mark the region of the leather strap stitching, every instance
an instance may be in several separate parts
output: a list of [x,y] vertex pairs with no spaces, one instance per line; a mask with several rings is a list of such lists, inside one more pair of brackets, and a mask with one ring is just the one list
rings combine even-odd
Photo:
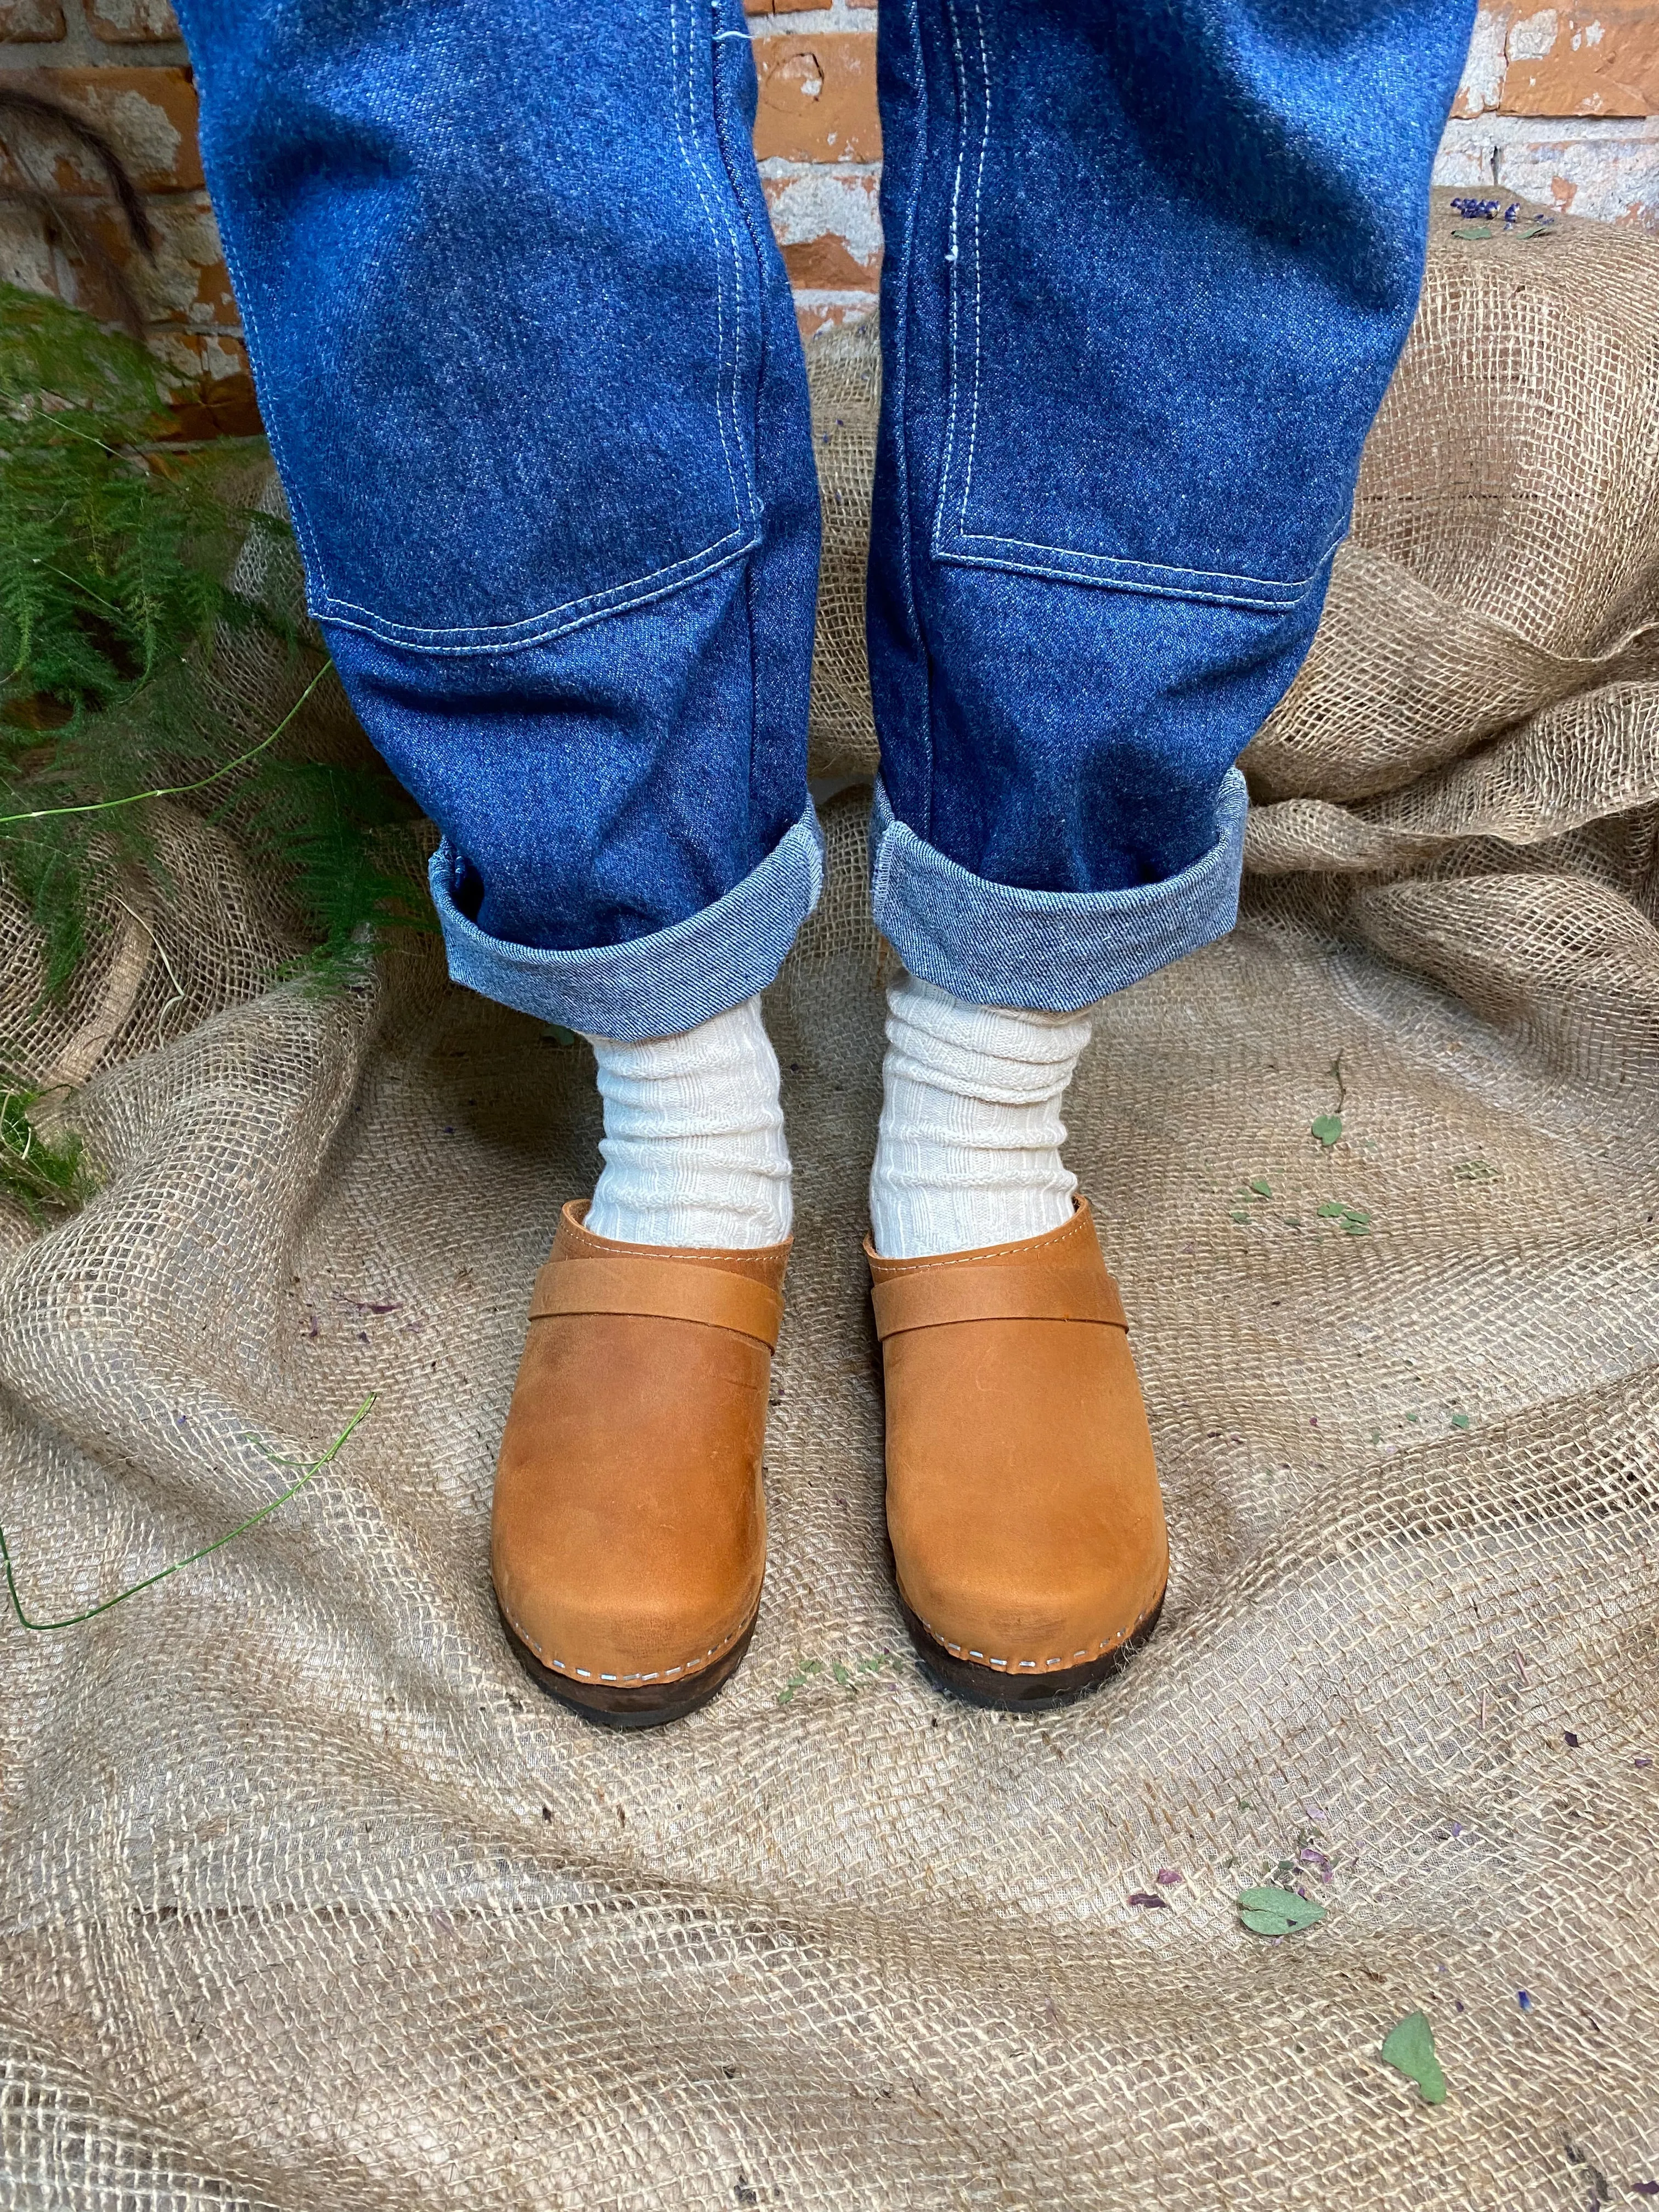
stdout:
[[530,1321],[574,1314],[611,1314],[677,1320],[735,1331],[775,1350],[783,1309],[781,1296],[760,1281],[717,1267],[629,1255],[549,1261],[538,1276],[531,1306]]
[[878,1334],[881,1339],[916,1329],[985,1320],[1043,1319],[1095,1323],[1127,1329],[1127,1324],[1115,1282],[1097,1267],[1058,1267],[1051,1266],[993,1266],[973,1271],[927,1273],[896,1277],[875,1285],[872,1292]]

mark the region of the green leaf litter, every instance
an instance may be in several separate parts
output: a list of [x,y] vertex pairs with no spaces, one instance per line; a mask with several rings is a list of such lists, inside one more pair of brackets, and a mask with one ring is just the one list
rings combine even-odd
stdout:
[[1344,1231],[1349,1235],[1360,1236],[1370,1234],[1372,1217],[1369,1210],[1352,1206],[1342,1200],[1330,1200],[1322,1203],[1316,1210],[1317,1218],[1338,1222]]
[[1431,2027],[1425,2014],[1419,2008],[1403,2018],[1389,2033],[1381,2045],[1380,2055],[1383,2061],[1418,2085],[1424,2101],[1435,2106],[1445,2102],[1447,2082],[1437,2057]]
[[1327,1917],[1327,1909],[1286,1888],[1268,1885],[1246,1890],[1236,1900],[1242,1923],[1249,1930],[1264,1936],[1282,1936],[1314,1926]]

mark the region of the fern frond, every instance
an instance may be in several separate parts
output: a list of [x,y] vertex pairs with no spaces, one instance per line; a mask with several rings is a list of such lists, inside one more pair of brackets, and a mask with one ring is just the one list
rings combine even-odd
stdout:
[[163,398],[157,366],[138,344],[59,302],[0,284],[0,863],[29,905],[44,941],[46,998],[62,996],[85,957],[92,914],[115,868],[157,868],[143,805],[126,796],[214,785],[208,800],[283,878],[316,947],[306,965],[320,979],[349,980],[388,931],[426,926],[409,824],[416,812],[387,775],[374,769],[325,767],[271,752],[232,727],[212,693],[213,656],[219,640],[258,629],[285,653],[301,643],[296,618],[232,585],[239,552],[248,542],[287,537],[286,525],[247,505],[247,456],[159,454],[152,442]]

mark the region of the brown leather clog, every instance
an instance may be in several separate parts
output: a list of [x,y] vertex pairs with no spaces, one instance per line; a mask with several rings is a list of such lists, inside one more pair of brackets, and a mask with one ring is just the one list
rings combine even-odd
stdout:
[[912,1261],[881,1259],[866,1242],[885,1378],[888,1523],[901,1603],[923,1664],[942,1686],[979,1703],[1030,1710],[1066,1703],[1096,1686],[1155,1625],[1168,1577],[1167,1537],[1152,1443],[1116,1285],[1107,1273],[1089,1206],[1079,1199],[1071,1222],[1058,1231],[1014,1243]]
[[492,1578],[508,1638],[532,1680],[592,1721],[635,1728],[673,1720],[708,1702],[741,1663],[754,1625],[765,1567],[766,1518],[761,1478],[770,1363],[780,1325],[788,1242],[757,1250],[679,1249],[618,1243],[586,1231],[586,1202],[564,1207],[551,1255],[536,1281],[525,1349],[498,1459],[492,1529]]

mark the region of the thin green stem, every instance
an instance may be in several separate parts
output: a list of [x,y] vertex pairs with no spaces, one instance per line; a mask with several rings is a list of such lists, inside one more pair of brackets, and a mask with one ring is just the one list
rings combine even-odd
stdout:
[[35,810],[0,816],[0,827],[57,817],[98,813],[156,799],[189,795],[207,787],[250,762],[271,745],[296,715],[332,665],[325,662],[273,730],[252,748],[201,778],[182,786],[155,788],[110,799]]
[[94,592],[81,579],[54,563],[38,560],[36,564],[68,582],[76,589],[118,617],[122,615],[123,611],[119,606]]
[[[0,1557],[12,1606],[21,1626],[33,1632],[49,1632],[82,1624],[222,1549],[289,1501],[336,1459],[355,1431],[367,1418],[377,1401],[378,1393],[371,1392],[331,1445],[319,1458],[305,1468],[297,1481],[228,1532],[204,1547],[136,1583],[86,1611],[58,1620],[38,1621],[30,1618],[21,1601],[3,1528],[0,1528]],[[279,1457],[250,1437],[274,1464],[291,1468],[299,1462]]]
[[[134,459],[130,452],[111,445],[94,434],[79,428],[60,414],[49,414],[39,418],[48,422],[54,434],[69,435],[93,446],[118,460]],[[61,394],[49,394],[41,396],[63,398]]]

